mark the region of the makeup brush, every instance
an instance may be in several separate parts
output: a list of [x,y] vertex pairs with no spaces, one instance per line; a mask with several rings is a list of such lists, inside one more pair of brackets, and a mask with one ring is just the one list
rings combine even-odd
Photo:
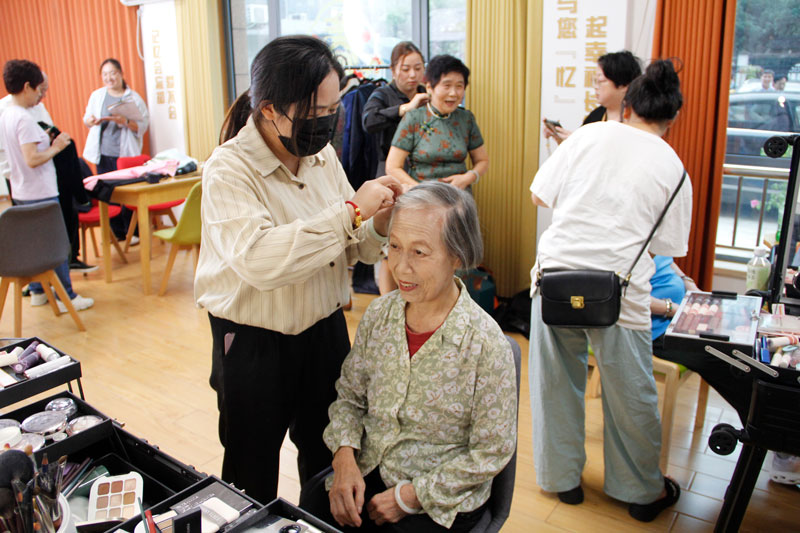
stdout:
[[0,488],[12,489],[12,480],[17,480],[26,484],[33,478],[34,472],[34,463],[26,453],[18,450],[8,450],[0,454]]
[[21,523],[21,530],[25,533],[32,533],[33,526],[32,524],[33,520],[32,497],[32,487],[14,478],[11,483],[15,493],[17,509]]

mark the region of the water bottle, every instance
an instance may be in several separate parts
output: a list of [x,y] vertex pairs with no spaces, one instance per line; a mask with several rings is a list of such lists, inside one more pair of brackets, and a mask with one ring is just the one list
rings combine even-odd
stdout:
[[769,251],[765,246],[760,245],[754,249],[754,257],[747,263],[746,286],[746,291],[753,290],[753,289],[763,291],[767,290],[771,266],[770,262],[766,257]]

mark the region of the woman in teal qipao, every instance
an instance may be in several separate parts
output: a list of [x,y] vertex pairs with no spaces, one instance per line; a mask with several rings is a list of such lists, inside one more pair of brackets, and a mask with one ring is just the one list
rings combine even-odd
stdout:
[[[477,181],[488,169],[489,161],[488,154],[474,115],[469,111],[460,107],[469,78],[469,69],[457,58],[447,55],[440,55],[431,59],[426,70],[426,85],[431,98],[428,104],[406,113],[395,134],[386,162],[386,172],[410,188],[425,180],[437,180],[449,183],[464,190]],[[466,159],[468,155],[472,159],[473,169],[467,170]],[[408,173],[403,169],[408,159]]]

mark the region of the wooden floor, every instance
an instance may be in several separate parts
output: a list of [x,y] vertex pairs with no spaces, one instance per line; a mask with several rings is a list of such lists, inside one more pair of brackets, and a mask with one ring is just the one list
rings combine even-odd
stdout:
[[[178,254],[166,296],[143,296],[137,246],[128,255],[131,264],[125,265],[114,255],[114,283],[105,284],[102,269],[87,276],[72,275],[76,292],[95,299],[95,307],[80,313],[88,331],[79,333],[68,315],[54,317],[49,306],[31,308],[27,298],[23,303],[23,336],[38,336],[75,357],[82,362],[87,400],[104,413],[125,423],[126,429],[160,447],[165,452],[208,473],[220,474],[222,450],[217,438],[217,416],[215,396],[208,384],[211,340],[206,312],[195,307],[192,292],[192,259],[189,251]],[[707,437],[712,427],[721,420],[739,426],[735,413],[715,392],[711,392],[705,425],[698,431],[692,432],[698,381],[695,375],[682,388],[677,409],[668,473],[679,481],[684,491],[678,504],[649,525],[636,522],[628,516],[626,506],[603,495],[602,418],[601,399],[587,399],[587,463],[583,480],[587,500],[580,506],[567,506],[537,487],[533,466],[527,363],[524,355],[519,426],[519,457],[513,507],[504,531],[517,532],[544,531],[619,532],[630,531],[711,531],[738,453],[725,457],[715,455],[707,448]],[[742,531],[800,531],[800,489],[768,482],[767,472],[761,472]],[[296,503],[299,492],[294,448],[288,440],[283,448],[279,494]],[[153,285],[156,290],[166,262],[168,246],[153,244]],[[371,296],[355,295],[353,310],[346,314],[352,335]],[[13,304],[8,298],[0,324],[0,338],[13,335]],[[523,352],[527,354],[527,340],[518,336]]]

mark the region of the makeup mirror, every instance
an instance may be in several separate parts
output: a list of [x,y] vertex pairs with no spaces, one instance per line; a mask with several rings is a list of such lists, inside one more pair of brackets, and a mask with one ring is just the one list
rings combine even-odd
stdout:
[[[796,135],[769,138],[765,144],[765,152],[771,157],[781,157],[787,149],[792,148],[792,155],[781,227],[781,235],[774,258],[772,272],[769,286],[770,298],[771,303],[783,303],[786,307],[786,314],[800,315],[800,290],[796,289],[793,282],[796,273],[800,267],[800,211],[797,206],[798,196],[798,168],[800,164],[800,136]],[[791,275],[787,277],[787,269]]]

